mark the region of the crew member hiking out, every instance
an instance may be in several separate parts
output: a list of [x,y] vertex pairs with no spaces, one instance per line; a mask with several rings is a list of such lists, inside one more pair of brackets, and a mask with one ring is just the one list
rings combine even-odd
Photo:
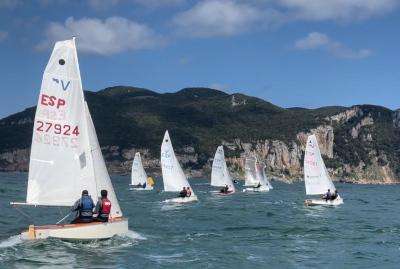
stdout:
[[187,191],[186,195],[187,197],[191,197],[192,193],[191,189],[189,188],[191,187],[187,187]]
[[107,194],[108,194],[107,190],[101,190],[101,197],[98,201],[96,205],[95,211],[95,215],[96,213],[97,215],[96,221],[97,220],[101,222],[108,222],[109,217],[111,210],[111,201],[107,198]]
[[331,197],[331,200],[335,200],[338,196],[338,192],[339,191],[335,190]]
[[329,188],[327,192],[328,193],[326,193],[322,196],[322,200],[323,199],[326,201],[331,200],[332,194]]
[[178,197],[186,197],[187,195],[187,191],[185,187],[184,186],[181,192],[180,192]]
[[75,219],[71,222],[71,224],[80,223],[88,223],[92,222],[94,203],[92,199],[89,195],[87,190],[83,190],[81,198],[76,201],[73,206],[71,210],[72,212],[76,211],[77,215]]
[[228,185],[224,185],[226,186],[224,187],[219,191],[222,193],[228,193],[229,189]]

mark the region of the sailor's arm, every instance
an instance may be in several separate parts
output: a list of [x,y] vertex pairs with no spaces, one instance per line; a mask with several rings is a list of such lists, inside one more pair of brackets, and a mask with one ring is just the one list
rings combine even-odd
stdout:
[[101,213],[101,201],[98,201],[95,208],[94,213],[95,214],[99,214],[100,211]]
[[71,211],[77,211],[79,208],[81,203],[81,199],[78,199],[71,208]]

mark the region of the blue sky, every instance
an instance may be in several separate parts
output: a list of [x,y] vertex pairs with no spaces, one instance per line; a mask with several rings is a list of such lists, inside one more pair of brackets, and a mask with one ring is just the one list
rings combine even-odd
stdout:
[[161,92],[174,92],[184,87],[201,86],[216,88],[230,93],[239,92],[261,98],[283,107],[298,106],[312,108],[329,105],[377,104],[393,109],[400,108],[400,0],[210,0],[206,1],[170,0],[0,0],[0,118],[36,104],[43,71],[55,41],[76,36],[84,89],[97,91],[106,87],[118,85],[138,86]]

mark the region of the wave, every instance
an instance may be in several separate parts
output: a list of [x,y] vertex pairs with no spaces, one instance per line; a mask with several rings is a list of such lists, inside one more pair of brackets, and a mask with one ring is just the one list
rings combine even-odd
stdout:
[[12,236],[7,239],[0,242],[0,248],[6,248],[13,247],[19,244],[23,243],[23,242],[28,240],[29,239],[22,235],[15,235],[13,236]]
[[144,236],[134,231],[128,230],[128,232],[124,234],[118,236],[123,238],[124,238],[124,237],[135,240],[146,240],[148,239]]

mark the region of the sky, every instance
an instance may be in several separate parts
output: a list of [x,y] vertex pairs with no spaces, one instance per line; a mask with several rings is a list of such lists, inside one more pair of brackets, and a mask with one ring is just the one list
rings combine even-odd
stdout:
[[97,91],[112,86],[121,85],[142,87],[162,93],[175,92],[186,87],[210,87],[230,93],[242,93],[261,98],[282,107],[299,107],[314,108],[331,105],[349,106],[359,104],[373,104],[395,109],[400,108],[400,0],[207,0],[203,1],[181,0],[0,0],[0,119],[36,104],[43,72],[55,41],[76,37],[83,86],[85,90]]

